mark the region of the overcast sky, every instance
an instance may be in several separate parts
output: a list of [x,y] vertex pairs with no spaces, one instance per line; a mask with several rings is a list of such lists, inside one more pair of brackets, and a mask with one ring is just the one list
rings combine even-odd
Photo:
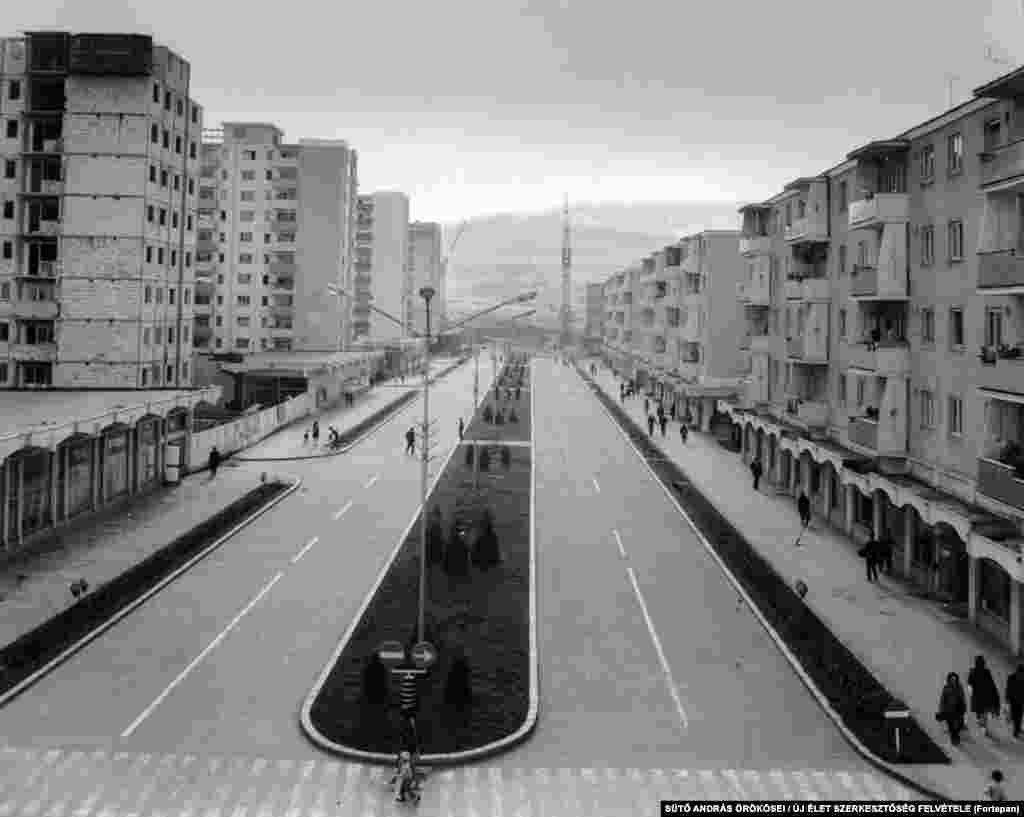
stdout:
[[[957,4],[928,0],[786,0],[694,3],[686,0],[434,0],[423,2],[291,0],[281,3],[192,0],[120,2],[116,0],[5,0],[6,33],[56,26],[76,31],[135,31],[152,34],[192,63],[192,94],[205,107],[207,127],[232,119],[277,122],[291,141],[303,137],[345,138],[360,152],[360,190],[399,189],[411,194],[413,218],[446,221],[495,212],[544,210],[557,205],[566,190],[575,201],[748,201],[768,197],[797,176],[821,172],[863,141],[887,137],[941,112],[947,105],[946,73],[958,74],[954,98],[962,102],[978,84],[1024,61],[1024,0],[975,0]],[[1013,65],[996,66],[984,59],[988,44]]]

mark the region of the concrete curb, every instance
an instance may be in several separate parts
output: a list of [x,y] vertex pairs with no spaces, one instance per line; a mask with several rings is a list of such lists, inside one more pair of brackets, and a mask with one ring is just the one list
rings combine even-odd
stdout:
[[[424,765],[454,765],[482,759],[502,752],[524,741],[536,728],[539,711],[539,667],[537,646],[536,585],[535,446],[531,435],[530,553],[529,603],[530,633],[530,660],[529,705],[524,723],[512,734],[484,746],[460,752],[422,755],[418,761]],[[307,737],[321,749],[359,761],[383,764],[394,764],[395,754],[367,752],[333,742],[320,733],[313,724],[310,713],[314,703],[391,567],[419,515],[419,509],[413,516],[387,562],[383,567],[374,584],[302,706],[300,714],[300,724]],[[452,457],[463,442],[456,441],[430,487],[428,497],[432,492]],[[534,412],[534,394],[531,389],[531,416]],[[481,397],[486,398],[489,389],[482,389]],[[533,382],[533,365],[531,361],[531,387]]]
[[[938,800],[951,800],[951,796],[932,789],[908,776],[896,767],[876,755],[862,743],[856,735],[850,730],[825,696],[806,672],[798,659],[775,629],[771,625],[746,590],[704,536],[677,499],[664,484],[624,430],[599,398],[598,403],[606,415],[636,454],[650,474],[692,529],[706,551],[713,559],[781,652],[812,696],[850,745],[871,765],[909,787],[928,797]],[[573,367],[585,386],[589,384],[578,367]],[[591,381],[594,389],[599,389],[611,399],[610,395],[595,381]]]
[[[320,454],[284,457],[260,457],[252,458],[240,457],[236,454],[233,458],[240,462],[290,462],[329,458],[339,456],[347,453],[401,414],[419,400],[419,393],[414,398],[408,401],[406,405],[396,408],[354,441],[335,451],[331,451]],[[459,363],[433,376],[430,381],[432,385],[463,364]],[[406,394],[420,391],[418,387],[400,386],[406,390]],[[384,406],[384,408],[392,407],[402,398],[399,397]]]
[[69,659],[184,573],[225,544],[228,540],[255,521],[297,490],[302,483],[301,478],[284,475],[268,475],[268,482],[275,478],[281,481],[293,480],[285,490],[263,505],[182,565],[173,571],[138,598],[128,604],[77,641],[36,671],[0,696],[0,708],[4,707],[12,700],[33,686],[39,681]]

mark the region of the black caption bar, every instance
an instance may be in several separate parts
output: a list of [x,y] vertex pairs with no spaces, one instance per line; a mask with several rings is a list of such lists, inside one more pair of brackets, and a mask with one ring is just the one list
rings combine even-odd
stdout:
[[664,817],[671,815],[722,814],[743,815],[797,815],[896,815],[1024,815],[1024,801],[997,802],[985,801],[964,801],[953,803],[922,803],[895,801],[877,802],[833,801],[803,802],[773,801],[706,801],[662,800],[660,814]]

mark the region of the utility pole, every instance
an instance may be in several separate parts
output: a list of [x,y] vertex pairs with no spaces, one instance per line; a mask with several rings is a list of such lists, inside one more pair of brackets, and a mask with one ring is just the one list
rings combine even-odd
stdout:
[[571,232],[569,216],[568,194],[565,194],[563,213],[562,246],[561,260],[562,274],[561,283],[562,287],[561,341],[563,348],[569,346],[571,341],[570,332],[571,288]]

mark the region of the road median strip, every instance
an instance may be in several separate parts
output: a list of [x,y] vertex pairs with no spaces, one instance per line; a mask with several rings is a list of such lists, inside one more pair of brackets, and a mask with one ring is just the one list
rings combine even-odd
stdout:
[[290,483],[272,478],[255,488],[136,564],[84,596],[75,603],[0,649],[0,707],[23,692],[138,606],[172,580],[218,548],[233,535],[298,487],[299,481]]
[[[504,389],[529,376],[528,363],[520,369],[507,365],[499,378],[500,394],[489,388],[461,443],[452,448],[428,495],[426,640],[437,648],[437,658],[426,681],[419,684],[418,730],[423,763],[447,764],[474,760],[499,752],[525,738],[536,724],[537,700],[533,550],[533,458],[529,446],[502,446],[502,437],[521,439],[529,428],[531,394],[523,389],[518,399]],[[415,639],[420,559],[420,516],[417,512],[338,648],[311,691],[300,717],[305,732],[319,747],[358,760],[390,764],[400,746],[401,721],[393,705],[400,701],[400,688],[385,679],[374,694],[366,670],[381,643],[398,640],[407,656]],[[471,701],[455,692],[463,661],[469,666]],[[494,423],[498,410],[506,422]]]

